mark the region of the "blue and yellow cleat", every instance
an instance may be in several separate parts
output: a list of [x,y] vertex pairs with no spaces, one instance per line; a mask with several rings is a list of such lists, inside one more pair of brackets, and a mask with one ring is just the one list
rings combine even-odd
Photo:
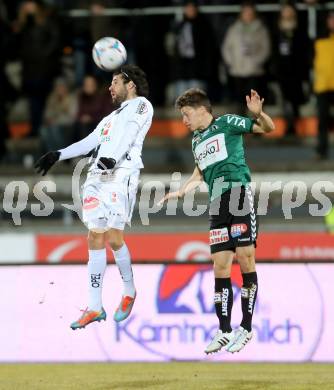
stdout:
[[114,315],[114,319],[117,323],[118,322],[125,320],[130,314],[135,301],[136,295],[133,297],[127,296],[123,296],[121,302]]
[[74,330],[78,329],[85,328],[85,326],[91,323],[96,321],[99,322],[102,320],[106,320],[107,315],[103,307],[100,311],[96,311],[88,310],[88,308],[86,308],[83,312],[83,313],[79,320],[75,321],[69,326]]

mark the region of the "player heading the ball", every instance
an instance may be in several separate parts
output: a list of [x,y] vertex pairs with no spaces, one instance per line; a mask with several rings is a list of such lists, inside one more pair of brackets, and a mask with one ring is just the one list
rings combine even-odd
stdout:
[[147,98],[149,90],[145,73],[138,67],[134,65],[125,65],[114,72],[111,84],[109,88],[113,103],[120,107],[102,119],[95,129],[84,139],[61,150],[48,152],[37,161],[35,166],[44,176],[58,160],[64,160],[87,154],[93,150],[86,181],[83,187],[83,221],[88,229],[88,278],[89,300],[88,307],[79,319],[71,324],[72,329],[83,328],[89,323],[106,319],[106,313],[102,305],[102,288],[104,275],[107,264],[106,247],[110,245],[122,278],[124,287],[120,304],[114,315],[114,320],[118,322],[128,317],[135,301],[136,293],[133,277],[130,253],[124,241],[124,228],[126,224],[130,224],[135,203],[140,171],[143,167],[141,156],[144,139],[152,123],[153,107]]

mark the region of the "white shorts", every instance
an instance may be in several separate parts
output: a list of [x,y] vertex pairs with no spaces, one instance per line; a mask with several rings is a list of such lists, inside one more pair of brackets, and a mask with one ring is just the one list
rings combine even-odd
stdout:
[[95,230],[101,232],[107,231],[112,228],[124,230],[126,222],[130,225],[135,203],[140,171],[123,168],[118,168],[110,174],[106,175],[94,172],[88,174],[87,180],[83,186],[83,221],[89,230]]

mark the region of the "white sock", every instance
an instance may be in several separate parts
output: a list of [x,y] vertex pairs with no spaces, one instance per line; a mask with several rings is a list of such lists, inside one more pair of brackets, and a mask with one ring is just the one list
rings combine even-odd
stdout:
[[102,307],[102,292],[103,278],[107,264],[106,249],[93,250],[89,250],[88,272],[89,294],[89,302],[88,309],[95,311],[100,311]]
[[115,260],[123,280],[123,284],[124,288],[123,295],[126,296],[134,297],[136,292],[135,289],[131,264],[131,260],[129,251],[125,243],[124,243],[122,247],[118,250],[113,252]]

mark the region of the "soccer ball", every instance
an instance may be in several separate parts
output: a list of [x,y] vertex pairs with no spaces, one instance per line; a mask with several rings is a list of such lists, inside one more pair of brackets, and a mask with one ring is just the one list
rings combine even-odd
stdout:
[[105,37],[98,40],[94,45],[92,52],[93,59],[96,65],[101,69],[107,71],[111,71],[119,67],[124,64],[127,58],[127,54],[126,50],[124,46],[118,39],[111,37]]

